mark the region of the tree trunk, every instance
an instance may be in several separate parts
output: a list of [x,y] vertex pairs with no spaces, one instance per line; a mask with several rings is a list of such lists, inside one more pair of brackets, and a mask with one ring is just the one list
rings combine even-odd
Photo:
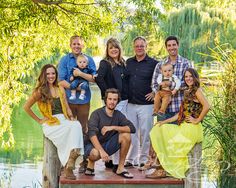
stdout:
[[185,183],[184,187],[187,188],[200,188],[201,186],[201,166],[202,144],[200,143],[198,144],[196,144],[192,150],[190,152],[188,156],[189,160],[189,163],[190,167],[187,173],[186,180],[185,178]]
[[42,187],[45,188],[58,188],[59,186],[59,178],[60,176],[61,164],[59,160],[56,147],[54,145],[48,138],[44,137],[44,149],[43,168],[43,174]]

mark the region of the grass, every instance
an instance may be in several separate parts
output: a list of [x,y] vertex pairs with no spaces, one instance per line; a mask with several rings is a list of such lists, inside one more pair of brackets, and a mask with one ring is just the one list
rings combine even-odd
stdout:
[[[212,89],[210,99],[211,97],[211,109],[204,121],[205,132],[206,136],[212,136],[216,142],[220,146],[218,151],[216,150],[218,154],[218,159],[220,168],[219,169],[222,178],[225,175],[236,175],[236,111],[236,99],[235,95],[236,91],[236,51],[230,48],[222,49],[224,48],[219,46],[211,50],[212,52],[211,56],[215,58],[215,62],[218,62],[221,72],[218,72],[212,81],[218,84]],[[227,183],[229,182],[221,180],[220,183],[220,187],[225,187],[221,183],[225,182]]]

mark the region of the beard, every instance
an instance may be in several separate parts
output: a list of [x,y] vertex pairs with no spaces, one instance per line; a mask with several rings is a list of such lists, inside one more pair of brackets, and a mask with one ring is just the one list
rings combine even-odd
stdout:
[[114,110],[116,106],[113,107],[107,106],[107,109],[112,110]]
[[106,104],[107,109],[111,110],[115,110],[115,109],[117,105],[117,102],[116,104],[112,103],[114,104]]

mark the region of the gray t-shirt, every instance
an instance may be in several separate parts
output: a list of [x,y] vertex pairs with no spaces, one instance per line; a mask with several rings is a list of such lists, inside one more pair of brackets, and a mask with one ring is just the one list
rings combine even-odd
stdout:
[[103,107],[96,110],[92,113],[88,122],[88,134],[89,138],[95,135],[97,135],[97,137],[99,141],[101,144],[107,142],[113,135],[117,133],[117,131],[110,131],[108,132],[104,135],[101,134],[101,129],[105,126],[127,126],[130,128],[130,132],[134,134],[136,130],[132,122],[127,119],[120,111],[116,110],[114,112],[112,117],[111,117],[106,114],[105,107]]

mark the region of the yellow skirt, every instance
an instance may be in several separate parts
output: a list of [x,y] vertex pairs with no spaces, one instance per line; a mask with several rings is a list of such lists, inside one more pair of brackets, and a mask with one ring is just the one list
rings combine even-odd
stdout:
[[185,172],[189,169],[188,154],[196,143],[202,142],[203,138],[203,129],[201,123],[197,124],[194,124],[183,122],[180,126],[172,124],[165,124],[161,126],[157,126],[153,127],[150,133],[150,136],[153,148],[155,151],[162,167],[172,176],[178,178],[185,178]]

